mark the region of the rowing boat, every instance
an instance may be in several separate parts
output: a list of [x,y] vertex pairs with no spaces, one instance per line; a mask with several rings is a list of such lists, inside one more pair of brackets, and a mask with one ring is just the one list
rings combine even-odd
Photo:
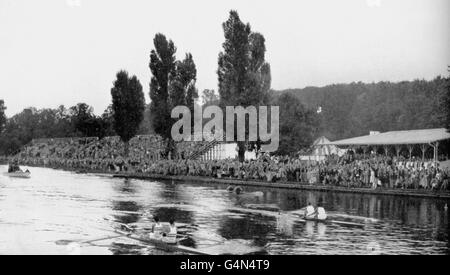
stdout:
[[302,211],[287,211],[289,212],[281,211],[271,211],[259,209],[241,208],[230,208],[229,210],[237,212],[245,212],[249,213],[275,217],[276,218],[282,215],[288,215],[295,219],[295,221],[302,222],[317,222],[329,224],[334,224],[342,226],[360,227],[364,228],[366,224],[362,223],[358,223],[342,221],[328,219],[324,220],[316,219],[304,219]]
[[28,172],[16,171],[18,172],[4,173],[6,176],[17,178],[30,178],[32,173]]
[[213,255],[230,254],[245,255],[266,253],[265,248],[253,246],[242,242],[244,240],[229,240],[221,241],[220,244],[215,244],[202,247],[202,250],[197,249],[181,245],[178,242],[187,237],[179,234],[177,235],[184,237],[175,243],[169,243],[163,239],[155,239],[147,237],[143,237],[136,233],[132,233],[134,230],[127,225],[122,224],[119,228],[114,231],[114,232],[130,239],[138,241],[147,244],[151,245],[158,249],[171,252],[180,252],[195,255]]
[[316,222],[330,224],[335,224],[343,226],[366,227],[365,226],[365,224],[359,223],[350,222],[342,221],[327,219],[308,218],[302,218],[304,219],[299,218],[298,221],[305,222]]
[[154,246],[159,249],[171,252],[179,252],[191,254],[196,255],[210,255],[210,254],[197,249],[181,245],[180,245],[178,241],[175,244],[166,242],[166,241],[159,239],[146,238],[134,233],[132,233],[118,229],[117,228],[114,232],[130,239]]

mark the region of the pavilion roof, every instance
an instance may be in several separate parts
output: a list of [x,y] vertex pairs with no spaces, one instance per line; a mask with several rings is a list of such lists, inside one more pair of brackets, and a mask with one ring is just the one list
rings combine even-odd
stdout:
[[330,142],[330,144],[339,146],[360,145],[358,146],[369,145],[391,145],[414,144],[426,144],[434,142],[443,140],[450,139],[450,133],[444,128],[438,128],[434,129],[409,130],[399,131],[392,131],[381,133],[376,133],[374,134],[345,139]]

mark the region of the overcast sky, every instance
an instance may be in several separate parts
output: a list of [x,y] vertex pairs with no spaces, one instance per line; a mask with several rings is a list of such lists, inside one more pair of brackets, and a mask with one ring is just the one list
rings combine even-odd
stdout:
[[85,102],[93,106],[97,114],[101,113],[110,102],[110,89],[117,70],[124,69],[140,78],[147,100],[151,75],[148,67],[149,55],[155,33],[160,32],[173,40],[178,49],[177,56],[181,59],[187,51],[192,53],[198,70],[197,85],[199,92],[206,88],[217,89],[217,57],[224,39],[221,25],[227,18],[230,9],[237,9],[243,22],[250,22],[252,29],[265,35],[267,51],[266,58],[271,65],[272,73],[272,89],[299,88],[310,86],[322,86],[334,83],[393,81],[420,79],[431,79],[439,75],[447,76],[447,66],[450,62],[450,0],[304,0],[237,0],[178,0],[151,1],[123,0],[0,0],[0,99],[4,99],[8,108],[7,115],[11,116],[28,106],[56,108],[60,103],[70,107],[78,102]]

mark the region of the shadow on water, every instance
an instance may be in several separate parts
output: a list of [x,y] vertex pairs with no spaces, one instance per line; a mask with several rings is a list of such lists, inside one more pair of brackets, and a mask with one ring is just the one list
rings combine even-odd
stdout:
[[126,224],[138,222],[140,219],[142,214],[139,212],[142,212],[143,207],[136,202],[134,201],[114,201],[112,202],[113,206],[112,209],[116,211],[126,211],[137,212],[135,213],[131,213],[123,212],[120,214],[114,214],[113,216],[115,221],[117,222]]
[[274,229],[273,223],[273,219],[268,217],[260,217],[260,219],[256,220],[248,216],[240,219],[237,219],[228,217],[224,217],[219,224],[218,233],[223,237],[227,239],[239,239],[250,240],[254,241],[254,245],[263,246],[268,243],[268,236]]
[[[127,224],[137,222],[140,220],[143,210],[143,206],[135,200],[125,200],[127,201],[119,200],[112,200],[112,210],[114,210],[114,213],[120,213],[118,214],[114,214],[113,216],[116,222],[123,223]],[[126,179],[119,184],[113,185],[113,189],[119,193],[126,196],[130,196],[136,194],[140,191],[139,187],[133,181]]]
[[130,179],[123,179],[120,183],[114,184],[112,186],[115,191],[120,194],[135,194],[140,192],[141,190],[141,186],[139,185],[134,181]]

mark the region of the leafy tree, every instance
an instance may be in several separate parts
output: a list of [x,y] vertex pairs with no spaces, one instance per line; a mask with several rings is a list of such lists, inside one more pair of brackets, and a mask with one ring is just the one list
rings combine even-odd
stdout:
[[265,54],[266,50],[265,43],[265,39],[263,35],[256,32],[252,32],[249,37],[250,54],[249,75],[249,83],[248,92],[249,96],[257,99],[258,100],[253,99],[252,103],[265,104],[265,105],[269,103],[271,99],[270,95],[271,79],[271,75],[270,64],[265,61]]
[[68,109],[66,109],[64,105],[60,105],[55,111],[55,122],[54,129],[51,134],[50,137],[68,137],[75,136],[75,131],[72,125],[70,114]]
[[114,129],[114,112],[112,104],[111,104],[107,106],[100,118],[102,122],[103,128],[100,132],[103,136],[103,137],[110,136],[115,136],[116,134],[115,130]]
[[223,51],[219,53],[218,64],[218,71],[219,93],[221,100],[221,104],[224,106],[230,106],[241,105],[249,101],[246,97],[245,91],[248,84],[248,74],[247,69],[249,65],[249,36],[251,32],[249,24],[245,24],[241,21],[237,12],[235,11],[230,11],[229,18],[222,26],[224,31],[225,41],[222,45]]
[[280,142],[278,150],[275,154],[282,155],[293,155],[301,149],[309,147],[312,143],[316,134],[318,121],[318,117],[315,111],[309,110],[301,103],[299,99],[290,93],[284,93],[279,97],[275,103],[275,105],[279,106],[280,112]]
[[176,75],[175,79],[182,83],[182,86],[185,92],[186,104],[193,114],[193,112],[195,103],[199,96],[196,86],[195,87],[197,73],[196,66],[190,53],[187,53],[184,60],[177,62],[176,71]]
[[175,71],[176,63],[176,56],[175,58],[176,48],[172,40],[168,41],[163,34],[157,33],[153,41],[155,49],[151,50],[149,67],[152,75],[150,83],[150,95],[151,103],[150,108],[151,112],[152,124],[155,133],[160,135],[167,143],[167,154],[175,149],[171,137],[171,112],[169,98],[169,81]]
[[92,122],[95,117],[92,107],[85,103],[78,103],[77,105],[73,106],[69,109],[69,112],[74,129],[78,132],[77,136],[81,136],[86,137],[92,136]]
[[[443,109],[445,116],[445,126],[447,129],[449,133],[450,131],[450,76],[448,76],[446,82],[446,86],[444,98],[444,104]],[[449,67],[449,73],[450,71],[450,65]]]
[[40,128],[38,116],[38,110],[35,108],[26,108],[20,113],[15,115],[8,120],[6,124],[4,132],[0,138],[0,153],[5,155],[12,154],[16,153],[20,148],[22,146],[30,142],[37,134],[39,128]]
[[152,120],[151,115],[150,104],[145,105],[144,118],[140,126],[138,133],[140,135],[151,135],[155,133],[152,126]]
[[215,90],[211,89],[204,89],[202,95],[202,102],[203,106],[218,105],[219,105],[220,101],[218,94],[216,94]]
[[[241,21],[237,12],[232,10],[227,21],[223,23],[225,41],[222,45],[224,50],[219,54],[218,63],[218,69],[219,93],[222,107],[229,106],[258,106],[269,102],[270,98],[269,94],[270,86],[270,68],[269,64],[265,62],[265,38],[259,33],[252,33],[251,28],[249,24],[245,24]],[[238,141],[238,153],[240,162],[244,160],[245,152],[248,147],[248,142]],[[248,129],[246,129],[246,136],[248,133]]]
[[[174,72],[171,77],[169,85],[169,93],[170,101],[169,105],[171,109],[177,106],[183,105],[188,107],[192,115],[194,111],[194,107],[195,103],[198,98],[198,93],[195,85],[196,81],[196,67],[191,54],[187,53],[184,60],[180,61],[176,61],[176,64]],[[193,114],[191,117],[191,123],[195,122]],[[170,126],[171,128],[175,120],[171,120]]]
[[191,54],[187,53],[182,61],[176,61],[175,57],[176,49],[172,41],[168,41],[163,34],[157,34],[154,39],[154,43],[155,49],[151,51],[149,66],[152,74],[150,85],[150,94],[151,102],[150,107],[153,130],[164,138],[166,142],[166,156],[175,154],[175,145],[171,135],[172,124],[176,121],[171,118],[171,112],[172,108],[182,105],[187,106],[193,112],[195,102],[199,96],[195,86],[197,73],[195,64]]
[[125,144],[125,154],[128,156],[129,140],[135,136],[143,119],[143,115],[145,107],[145,100],[141,85],[136,76],[129,77],[127,71],[119,71],[116,76],[113,88],[111,89],[112,101],[112,110],[114,121],[114,130]]
[[5,112],[6,108],[5,103],[4,105],[4,100],[0,100],[0,134],[1,134],[7,121]]

